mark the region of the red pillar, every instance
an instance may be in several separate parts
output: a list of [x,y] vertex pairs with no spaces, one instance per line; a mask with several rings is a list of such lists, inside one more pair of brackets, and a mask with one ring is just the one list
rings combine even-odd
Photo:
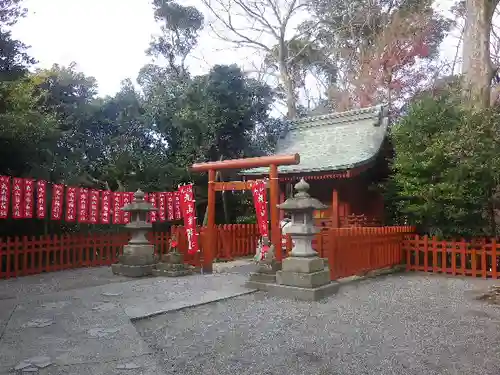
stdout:
[[217,240],[216,236],[217,234],[215,224],[215,186],[216,172],[214,169],[210,169],[208,173],[208,198],[207,209],[208,213],[207,228],[208,239],[205,244],[207,244],[203,250],[204,252],[203,269],[204,273],[212,273],[213,269],[213,263],[214,255],[216,252]]
[[332,215],[331,219],[332,223],[332,227],[337,228],[341,227],[340,226],[339,213],[339,200],[338,191],[337,189],[333,189],[332,196],[332,211],[331,215]]
[[[284,202],[286,198],[285,194],[286,186],[283,187],[283,190],[280,185],[280,195],[279,202],[280,204]],[[282,210],[278,211],[280,212],[279,218],[280,222],[284,219],[285,212]]]

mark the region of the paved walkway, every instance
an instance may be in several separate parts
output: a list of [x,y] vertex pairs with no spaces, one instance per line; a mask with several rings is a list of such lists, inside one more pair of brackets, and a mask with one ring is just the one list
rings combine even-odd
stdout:
[[[161,374],[152,355],[152,351],[138,334],[131,321],[165,312],[245,294],[253,292],[241,286],[246,279],[246,275],[232,274],[229,281],[227,274],[197,275],[180,278],[152,278],[133,280],[118,277],[112,280],[107,276],[112,273],[109,268],[69,271],[0,282],[0,290],[4,299],[0,303],[0,374],[10,374],[15,367],[20,374],[27,370],[37,370],[40,375],[57,374],[114,374],[124,370],[128,374]],[[46,282],[51,293],[46,294],[35,294],[44,290]],[[87,282],[94,286],[86,287]],[[85,279],[85,272],[90,276]]]

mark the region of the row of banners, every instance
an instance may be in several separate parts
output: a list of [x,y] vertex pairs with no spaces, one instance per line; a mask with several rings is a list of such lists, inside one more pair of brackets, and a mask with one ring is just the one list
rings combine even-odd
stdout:
[[[36,181],[29,178],[11,178],[7,176],[0,176],[0,219],[7,219],[11,210],[11,217],[15,219],[22,219],[35,218],[44,219],[48,214],[51,220],[64,220],[68,222],[74,222],[96,224],[127,224],[130,220],[130,213],[124,212],[120,209],[134,199],[134,192],[114,192],[106,190],[100,190],[67,186],[60,184],[52,184],[52,198],[49,215],[47,211],[47,194],[48,182],[43,180]],[[146,194],[145,199],[159,210],[150,214],[149,221],[154,222],[162,222],[182,219],[180,190],[176,192],[162,192]]]
[[[122,212],[121,208],[133,201],[134,197],[134,192],[118,192],[66,186],[62,184],[52,184],[52,195],[50,215],[50,220],[64,220],[68,222],[74,222],[96,224],[125,224],[130,222],[130,212]],[[12,199],[12,218],[16,219],[35,218],[43,219],[47,217],[47,194],[48,182],[43,180],[36,180],[28,178],[12,178],[8,176],[0,176],[0,219],[8,218]],[[144,198],[159,210],[150,213],[148,220],[152,222],[163,222],[183,219],[188,241],[188,253],[195,253],[199,250],[199,246],[193,184],[180,186],[177,192],[169,192],[147,193]],[[269,237],[266,191],[266,182],[260,179],[252,184],[252,192],[256,214],[257,222],[261,236]]]

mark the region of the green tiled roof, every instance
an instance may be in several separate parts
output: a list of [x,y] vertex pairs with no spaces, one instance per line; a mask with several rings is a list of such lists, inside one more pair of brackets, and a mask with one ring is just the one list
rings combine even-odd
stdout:
[[[300,165],[280,166],[278,170],[280,174],[288,174],[309,172],[336,171],[348,169],[363,165],[373,160],[378,153],[387,134],[387,118],[385,109],[383,105],[355,110],[307,117],[290,122],[289,132],[277,143],[276,155],[300,153]],[[268,173],[268,167],[244,170],[239,173],[246,175],[259,175]]]

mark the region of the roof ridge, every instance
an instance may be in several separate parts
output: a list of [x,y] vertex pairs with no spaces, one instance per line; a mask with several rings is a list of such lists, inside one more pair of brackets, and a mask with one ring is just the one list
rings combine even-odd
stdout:
[[300,128],[304,128],[314,126],[320,126],[324,124],[315,125],[311,125],[312,123],[320,121],[330,120],[337,120],[333,123],[331,122],[327,125],[333,125],[331,124],[351,121],[352,117],[363,115],[370,117],[370,115],[377,116],[377,121],[385,106],[383,105],[376,105],[376,106],[361,108],[347,111],[339,112],[331,112],[333,113],[305,117],[298,119],[289,121],[290,126],[289,130]]

